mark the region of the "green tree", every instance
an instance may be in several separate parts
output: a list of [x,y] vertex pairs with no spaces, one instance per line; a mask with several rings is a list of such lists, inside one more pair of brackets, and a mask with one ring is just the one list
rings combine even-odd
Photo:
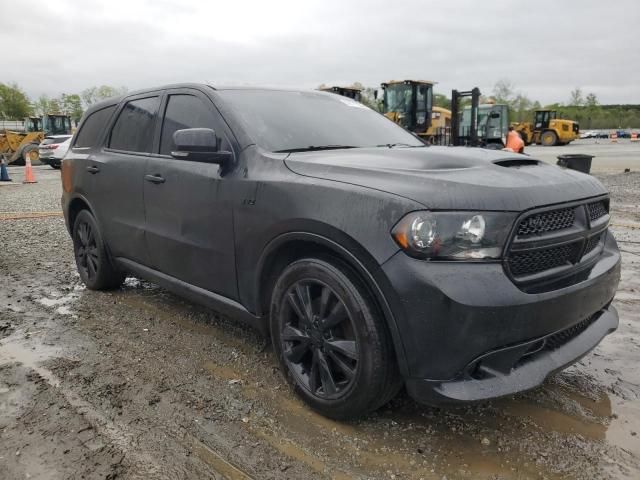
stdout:
[[433,98],[433,105],[436,106],[443,108],[450,109],[451,107],[451,102],[450,98],[443,94],[438,93],[434,93]]
[[584,105],[585,102],[583,97],[582,90],[578,87],[575,88],[575,89],[571,91],[569,105],[574,106],[580,106]]
[[590,108],[597,107],[599,104],[596,94],[592,92],[590,92],[586,97],[585,102],[585,106],[590,107]]
[[76,94],[62,94],[60,101],[61,107],[63,113],[70,116],[75,123],[77,125],[83,113],[82,102],[80,95]]
[[495,83],[493,90],[493,96],[496,102],[496,103],[509,105],[511,107],[514,100],[515,93],[513,84],[510,80],[506,79],[500,79]]
[[7,119],[22,119],[30,114],[31,110],[31,105],[28,96],[19,87],[16,83],[8,84],[0,83],[0,117]]
[[82,100],[86,106],[89,106],[105,99],[122,95],[126,93],[128,89],[125,87],[114,87],[106,85],[96,86],[85,89],[80,94]]

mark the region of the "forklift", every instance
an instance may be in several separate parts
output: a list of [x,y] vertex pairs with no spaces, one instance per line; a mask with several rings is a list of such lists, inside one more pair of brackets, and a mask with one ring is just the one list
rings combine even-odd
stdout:
[[[504,148],[509,125],[508,105],[491,103],[479,104],[480,96],[480,91],[477,87],[469,91],[452,90],[452,131],[450,144],[456,146],[467,146],[494,149],[500,149]],[[462,107],[463,99],[471,97],[471,105]]]

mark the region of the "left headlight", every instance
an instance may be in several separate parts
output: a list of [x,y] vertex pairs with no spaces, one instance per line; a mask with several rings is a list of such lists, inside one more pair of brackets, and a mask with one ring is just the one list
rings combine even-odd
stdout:
[[442,212],[418,211],[409,213],[394,226],[391,233],[396,242],[407,254],[418,258],[446,260],[491,260],[501,258],[503,248],[517,214],[510,212]]

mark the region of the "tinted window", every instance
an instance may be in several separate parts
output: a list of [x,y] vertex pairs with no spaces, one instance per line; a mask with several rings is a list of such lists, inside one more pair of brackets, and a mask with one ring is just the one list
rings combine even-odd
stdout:
[[127,102],[117,119],[112,130],[110,140],[109,147],[114,149],[135,152],[151,152],[154,130],[154,122],[159,103],[159,97],[151,97]]
[[101,137],[107,122],[115,110],[116,106],[110,106],[92,113],[83,123],[76,137],[74,147],[86,148],[95,146]]
[[372,147],[389,144],[405,144],[409,146],[424,146],[423,142],[380,114],[355,101],[338,95],[315,92],[276,91],[240,89],[236,90],[219,90],[215,93],[229,104],[229,109],[236,116],[252,139],[264,149],[272,151],[332,145],[359,147]]
[[171,95],[168,101],[162,128],[160,154],[170,155],[170,152],[176,150],[173,140],[173,133],[177,130],[191,128],[208,128],[215,129],[215,116],[212,110],[213,106],[205,103],[200,98],[190,95]]

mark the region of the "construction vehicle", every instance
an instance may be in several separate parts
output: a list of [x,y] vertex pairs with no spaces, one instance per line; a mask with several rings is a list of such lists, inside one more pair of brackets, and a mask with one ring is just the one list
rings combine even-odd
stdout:
[[549,110],[536,110],[535,113],[534,123],[528,122],[523,122],[511,123],[515,130],[520,134],[526,145],[534,143],[546,146],[565,145],[579,138],[579,124],[571,120],[557,119],[557,111]]
[[40,117],[27,117],[24,121],[23,131],[11,130],[5,130],[0,133],[0,154],[8,164],[24,165],[28,155],[32,162],[38,160],[38,147],[46,135],[68,134],[72,133],[71,119],[68,115],[52,114],[47,114]]
[[333,86],[329,87],[325,87],[319,88],[319,90],[328,92],[335,93],[342,96],[353,99],[357,101],[361,101],[361,95],[362,89],[360,88],[350,87]]
[[386,117],[414,133],[427,142],[433,143],[438,129],[447,125],[451,119],[451,112],[444,108],[438,108],[437,112],[438,122],[433,122],[433,87],[436,83],[426,80],[392,80],[381,85],[384,93],[382,104],[382,112]]
[[[509,125],[509,113],[507,105],[490,102],[483,104],[479,104],[480,96],[480,90],[476,87],[470,91],[464,92],[452,90],[452,114],[455,119],[452,123],[452,145],[462,145],[495,149],[501,149],[505,146]],[[471,97],[471,105],[462,106],[462,100],[466,97]]]

